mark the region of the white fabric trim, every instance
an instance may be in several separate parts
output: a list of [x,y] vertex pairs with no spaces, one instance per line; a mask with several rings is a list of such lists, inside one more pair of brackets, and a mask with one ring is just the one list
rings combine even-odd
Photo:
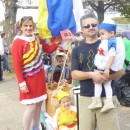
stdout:
[[47,94],[46,94],[44,95],[43,95],[39,97],[31,99],[22,100],[21,103],[21,104],[25,104],[24,105],[36,103],[44,100],[47,98]]
[[22,35],[21,36],[17,36],[15,39],[19,38],[20,39],[24,40],[28,42],[31,42],[35,40],[35,35],[33,33],[31,37],[27,37]]
[[26,86],[26,82],[23,82],[19,84],[19,88],[20,87]]

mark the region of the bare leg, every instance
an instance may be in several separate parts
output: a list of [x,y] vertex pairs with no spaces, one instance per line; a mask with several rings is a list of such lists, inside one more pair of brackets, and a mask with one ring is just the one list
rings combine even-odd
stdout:
[[29,130],[30,128],[33,117],[36,106],[36,104],[29,104],[31,105],[26,105],[25,111],[23,117],[23,124],[24,130]]
[[33,127],[37,127],[38,129],[40,118],[40,114],[41,110],[42,102],[38,102],[37,104],[36,102],[36,107],[33,117]]

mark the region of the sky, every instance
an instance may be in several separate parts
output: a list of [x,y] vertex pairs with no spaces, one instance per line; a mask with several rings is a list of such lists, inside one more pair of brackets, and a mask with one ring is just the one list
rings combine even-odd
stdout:
[[[17,21],[23,16],[32,16],[34,20],[34,22],[37,22],[38,16],[38,10],[36,9],[19,9],[17,10],[16,21]],[[1,0],[0,2],[0,13],[1,11],[0,16],[0,21],[3,20],[4,20],[4,11],[5,13],[4,5],[3,7]],[[108,17],[109,16],[111,18],[117,16],[119,16],[119,14],[115,14],[109,15],[111,14],[106,14],[105,17],[107,16]],[[34,1],[33,4],[33,5],[37,6],[35,5],[38,5],[38,0],[32,0]]]

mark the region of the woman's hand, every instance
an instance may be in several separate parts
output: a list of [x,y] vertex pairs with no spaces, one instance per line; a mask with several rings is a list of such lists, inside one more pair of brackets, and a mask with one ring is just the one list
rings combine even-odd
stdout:
[[60,35],[59,37],[53,38],[52,37],[51,42],[57,44],[61,43],[62,39]]
[[24,93],[30,92],[29,91],[26,85],[25,85],[21,87],[20,86],[20,90],[23,94]]

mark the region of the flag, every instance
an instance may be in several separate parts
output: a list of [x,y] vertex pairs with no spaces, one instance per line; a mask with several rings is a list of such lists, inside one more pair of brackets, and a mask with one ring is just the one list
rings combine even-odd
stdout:
[[73,33],[80,31],[80,19],[83,14],[83,6],[81,0],[39,0],[38,17],[38,27],[39,35],[40,37],[46,39],[44,38],[49,38],[56,37],[60,36],[60,31],[62,31],[68,29]]

